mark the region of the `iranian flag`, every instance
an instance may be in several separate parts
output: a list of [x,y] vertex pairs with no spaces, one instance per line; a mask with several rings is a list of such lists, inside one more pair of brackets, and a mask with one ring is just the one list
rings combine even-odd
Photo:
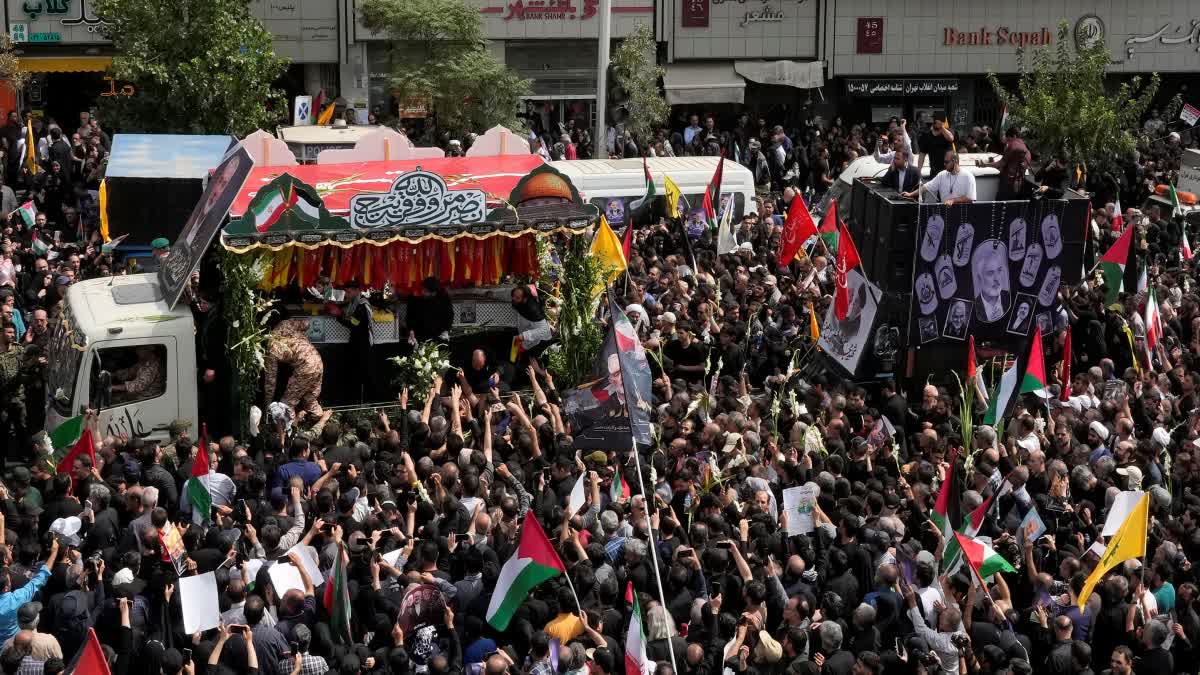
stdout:
[[202,429],[199,445],[193,463],[190,479],[187,483],[187,499],[191,505],[193,522],[202,523],[211,517],[212,503],[212,497],[206,484],[210,471],[206,424]]
[[261,233],[266,231],[291,207],[296,205],[298,198],[293,187],[285,196],[279,189],[272,189],[261,196],[251,208],[254,218],[256,230]]
[[983,405],[988,405],[989,401],[988,393],[983,378],[982,373],[978,366],[975,345],[975,339],[973,335],[968,338],[967,378],[972,382],[975,390],[975,394]]
[[96,466],[95,450],[91,432],[91,430],[84,428],[78,439],[67,453],[57,462],[56,469],[56,474],[71,473],[75,459],[81,456],[87,456],[91,458],[93,468]]
[[953,540],[954,531],[950,519],[951,503],[957,500],[957,494],[954,488],[954,470],[958,454],[958,448],[954,446],[949,457],[949,468],[939,490],[933,510],[930,514],[930,518],[938,529],[942,533],[947,545],[943,555],[943,562],[952,560],[952,555],[957,555],[957,551],[952,551],[950,545]]
[[1180,248],[1182,257],[1185,262],[1189,261],[1193,258],[1193,254],[1186,231],[1186,225],[1183,229]]
[[498,631],[506,630],[514,614],[535,587],[548,580],[565,572],[565,568],[530,509],[526,514],[517,550],[505,563],[497,580],[486,615],[487,622]]
[[836,257],[836,283],[834,303],[835,315],[839,321],[844,321],[848,314],[850,302],[847,273],[859,266],[861,262],[859,255],[852,239],[844,224],[840,224],[839,244]]
[[649,171],[646,157],[643,157],[643,164],[645,183],[645,191],[642,197],[631,202],[629,206],[631,210],[636,210],[640,209],[647,204],[652,204],[657,195],[657,191],[651,174]]
[[983,579],[1001,572],[1015,573],[1013,566],[986,543],[973,537],[955,533],[955,539],[980,586],[984,588]]
[[1179,216],[1182,212],[1178,195],[1174,183],[1172,182],[1168,184],[1169,190],[1169,196],[1172,206],[1172,216]]
[[1025,372],[1018,394],[1032,393],[1043,398],[1047,398],[1045,366],[1040,326],[1035,330],[1033,339],[1031,343],[1029,357]]
[[330,627],[337,641],[345,640],[348,645],[353,643],[350,626],[351,618],[351,606],[348,586],[347,563],[347,555],[340,541],[330,581],[325,587],[323,603],[330,617]]
[[1146,341],[1147,349],[1152,353],[1161,338],[1163,334],[1163,329],[1156,296],[1154,289],[1150,287],[1147,297],[1144,314],[1144,319],[1146,335]]
[[621,465],[618,461],[614,466],[614,473],[610,487],[609,495],[611,502],[618,502],[623,499],[630,498],[631,491],[621,472]]
[[36,220],[37,210],[32,200],[30,200],[23,204],[17,209],[22,219],[25,223],[27,227],[33,227]]
[[988,408],[983,421],[984,425],[994,425],[1005,416],[1017,389],[1018,377],[1018,365],[1015,361],[1002,375],[1000,381],[992,392]]
[[1111,304],[1117,302],[1121,288],[1125,268],[1128,262],[1134,227],[1125,229],[1111,248],[1100,258],[1099,265],[1103,276],[1106,292],[1105,304]]
[[625,675],[649,675],[654,672],[655,663],[649,660],[646,653],[646,641],[644,633],[640,608],[636,594],[633,590],[632,582],[627,582],[626,601],[632,604],[633,610],[624,646],[625,652]]

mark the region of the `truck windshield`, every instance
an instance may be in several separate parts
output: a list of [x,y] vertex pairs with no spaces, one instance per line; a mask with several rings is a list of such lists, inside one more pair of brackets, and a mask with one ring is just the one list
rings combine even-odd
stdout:
[[76,376],[79,371],[87,344],[86,337],[78,332],[68,305],[64,304],[59,320],[51,322],[48,359],[47,390],[52,404],[58,413],[64,417],[69,417],[74,414],[75,404]]

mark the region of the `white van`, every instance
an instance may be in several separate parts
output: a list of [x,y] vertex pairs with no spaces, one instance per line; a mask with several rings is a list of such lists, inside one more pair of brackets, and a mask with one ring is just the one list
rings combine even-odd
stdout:
[[[871,154],[853,161],[837,178],[818,205],[809,204],[813,217],[818,220],[826,211],[830,203],[835,197],[838,201],[839,218],[845,221],[849,219],[854,180],[860,178],[882,178],[890,168],[890,164],[877,162]],[[993,153],[966,153],[960,155],[960,165],[962,170],[970,172],[976,179],[977,201],[993,201],[998,191],[999,169],[978,166],[978,164],[999,160],[1001,156]],[[927,181],[931,179],[929,162],[922,169],[922,180]],[[922,198],[928,202],[933,198],[927,194]]]
[[[596,205],[614,228],[624,228],[629,203],[645,195],[645,176],[642,159],[624,159],[620,160],[568,160],[552,162],[552,166],[570,178],[584,200]],[[681,157],[677,158],[653,158],[645,160],[659,196],[665,196],[664,176],[669,175],[683,195],[680,206],[681,210],[692,212],[701,209],[706,188],[714,176],[720,157]],[[725,159],[721,187],[722,205],[717,214],[723,213],[724,207],[732,202],[734,208],[732,222],[737,223],[744,214],[757,211],[753,175],[749,170],[734,161]],[[654,205],[654,218],[667,213],[664,199]]]

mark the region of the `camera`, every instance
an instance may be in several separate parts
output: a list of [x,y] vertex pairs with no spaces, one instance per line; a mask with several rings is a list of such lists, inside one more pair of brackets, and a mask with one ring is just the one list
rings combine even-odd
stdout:
[[951,641],[957,650],[963,651],[969,648],[970,644],[969,638],[964,633],[955,633],[950,636]]

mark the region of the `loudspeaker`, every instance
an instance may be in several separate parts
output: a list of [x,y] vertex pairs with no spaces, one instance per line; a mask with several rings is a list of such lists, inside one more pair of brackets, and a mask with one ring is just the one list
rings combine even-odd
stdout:
[[851,197],[850,232],[855,239],[859,241],[870,199],[871,186],[860,178],[854,181]]

